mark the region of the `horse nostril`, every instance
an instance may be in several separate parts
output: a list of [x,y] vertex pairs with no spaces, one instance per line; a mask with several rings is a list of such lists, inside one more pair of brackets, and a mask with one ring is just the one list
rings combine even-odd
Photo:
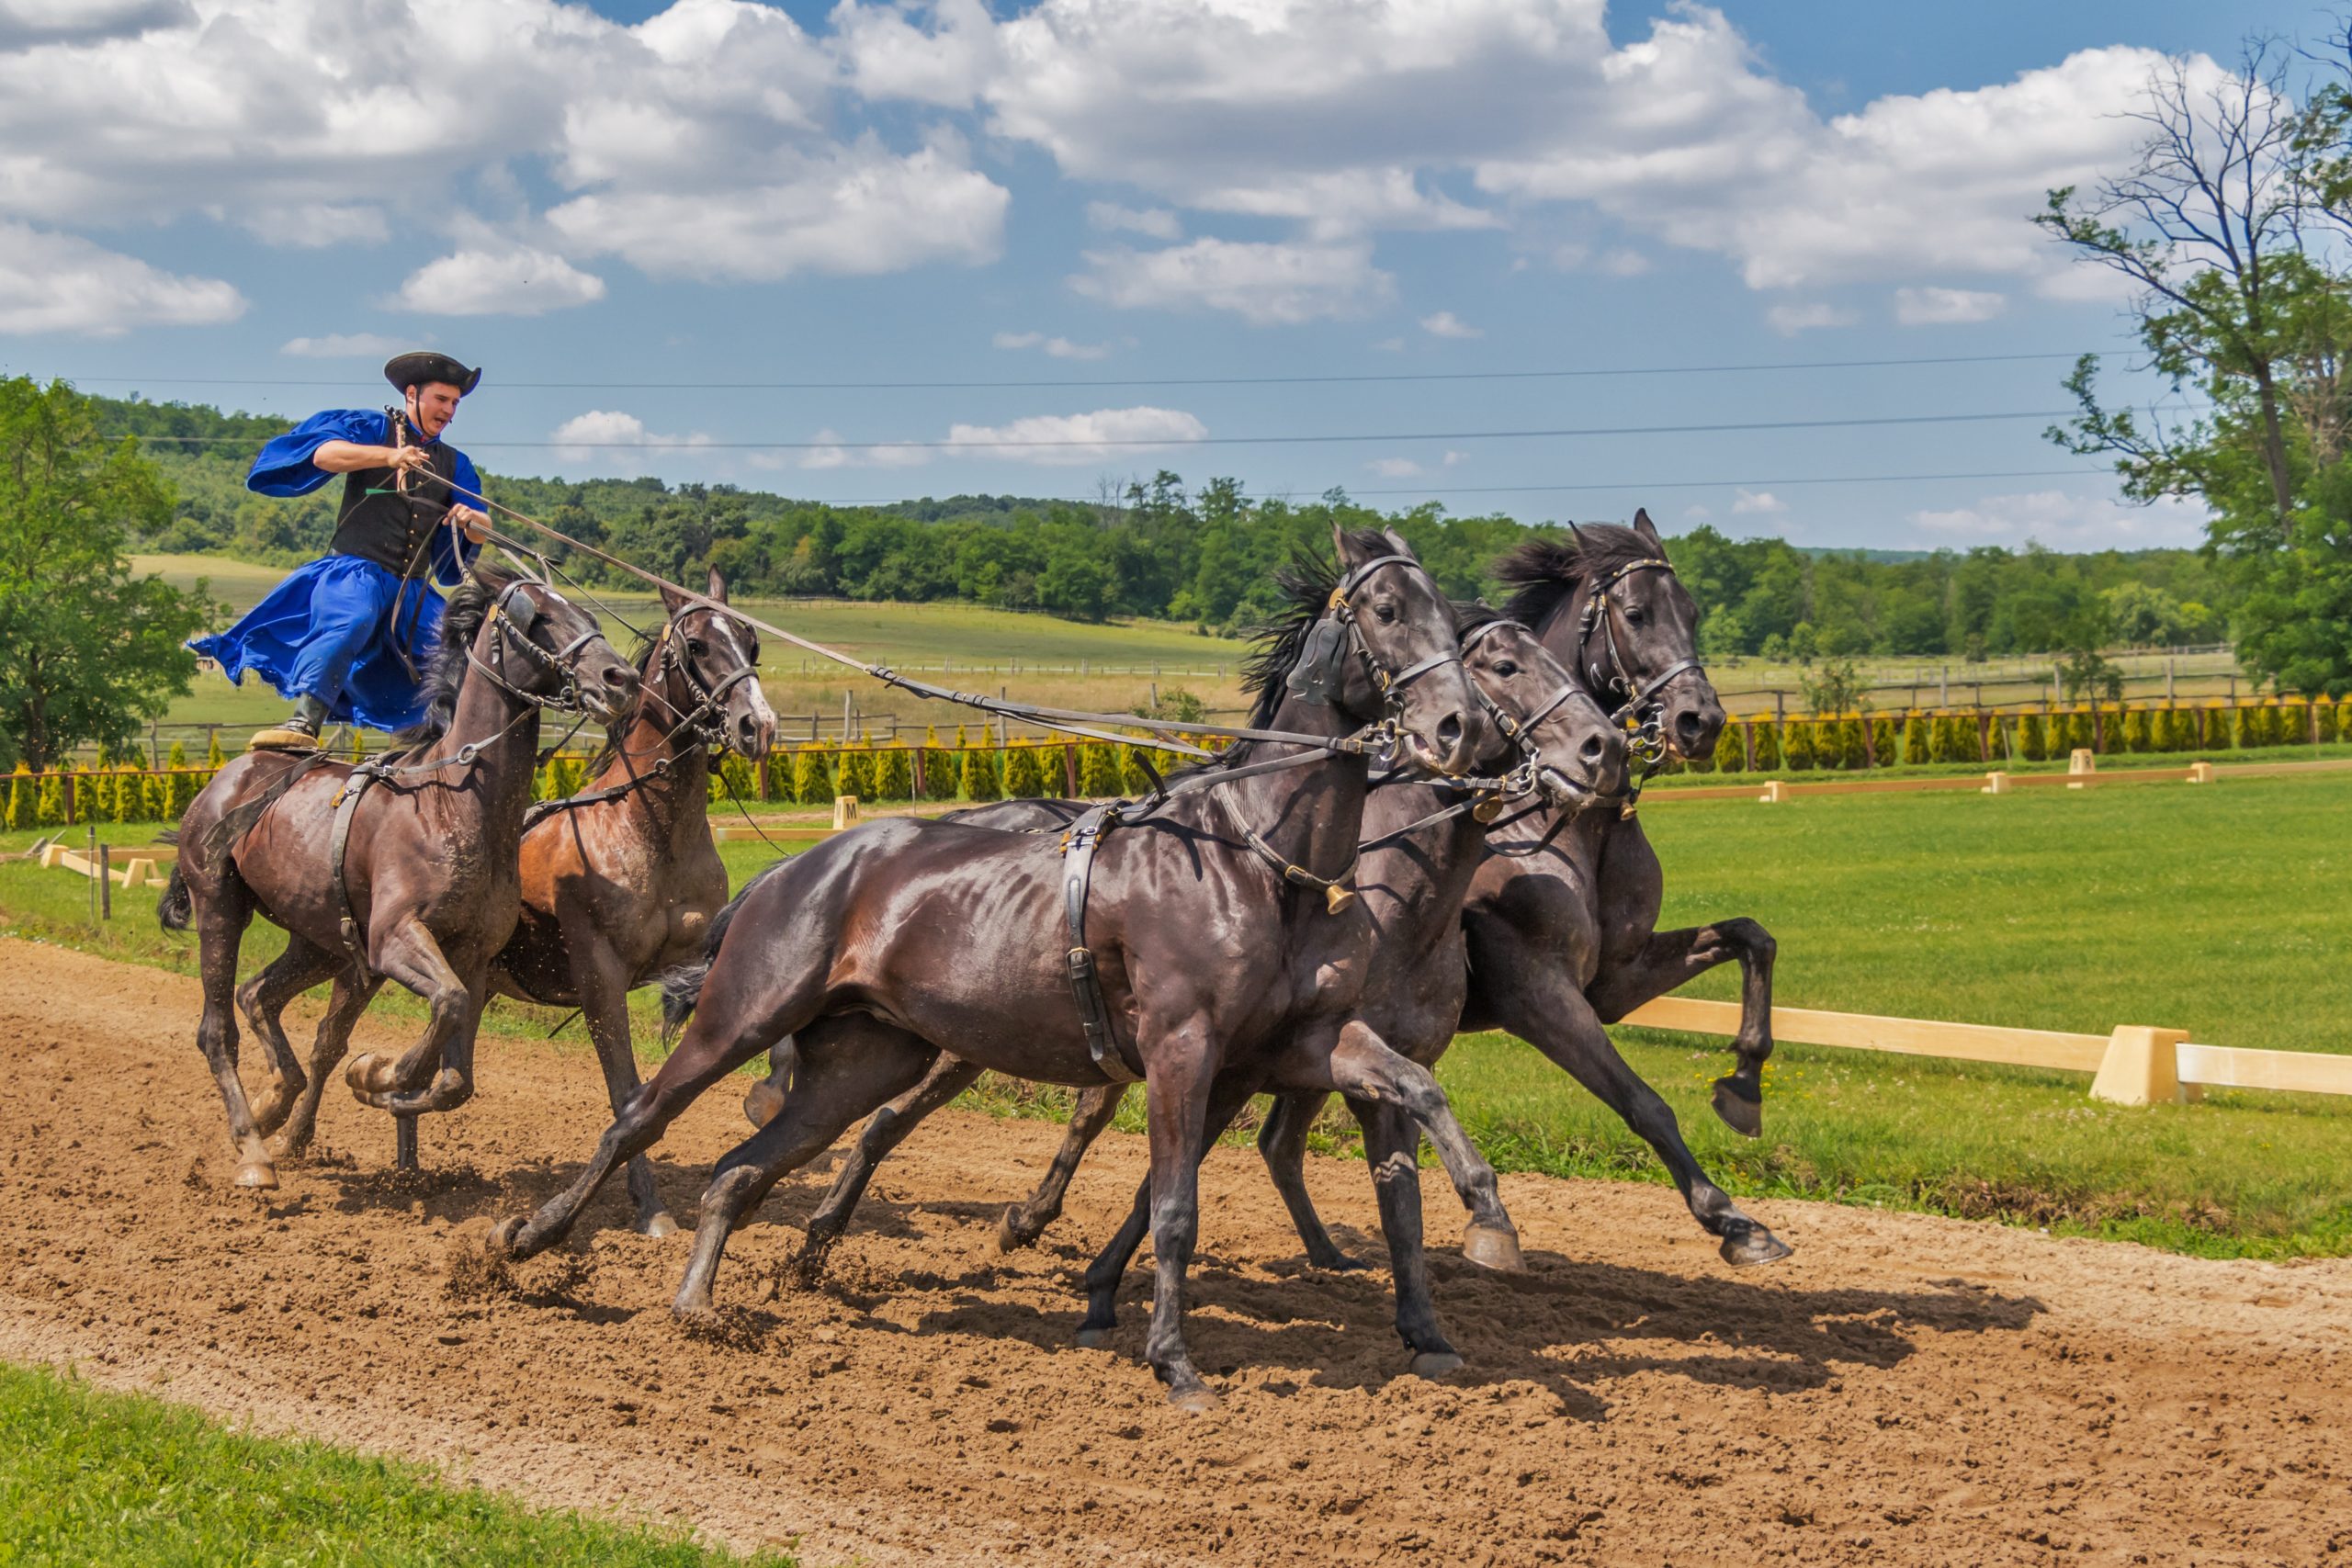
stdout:
[[1457,753],[1461,745],[1463,734],[1463,725],[1459,715],[1448,715],[1436,726],[1436,738],[1448,756]]
[[1589,770],[1597,770],[1604,760],[1607,750],[1607,740],[1599,734],[1586,736],[1578,750],[1579,759]]
[[1678,739],[1687,743],[1695,744],[1704,728],[1704,724],[1701,716],[1694,710],[1685,710],[1676,716],[1675,727]]

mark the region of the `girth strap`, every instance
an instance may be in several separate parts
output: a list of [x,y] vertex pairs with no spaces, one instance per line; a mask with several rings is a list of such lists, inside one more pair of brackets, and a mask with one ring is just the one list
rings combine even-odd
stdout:
[[1070,983],[1091,1060],[1110,1081],[1125,1084],[1141,1081],[1141,1075],[1130,1069],[1113,1032],[1110,1013],[1085,932],[1085,915],[1094,853],[1103,834],[1119,819],[1119,802],[1111,802],[1091,807],[1066,829],[1061,847],[1065,859],[1065,908],[1069,945],[1068,964]]
[[358,804],[370,786],[383,776],[379,764],[372,761],[358,764],[339,788],[333,801],[334,811],[329,847],[331,879],[336,909],[338,936],[350,958],[356,979],[364,985],[370,976],[362,933],[350,897],[345,863],[349,835]]

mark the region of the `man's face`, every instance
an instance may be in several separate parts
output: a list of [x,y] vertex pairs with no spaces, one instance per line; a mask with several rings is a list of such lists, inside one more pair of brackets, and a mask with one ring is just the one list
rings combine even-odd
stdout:
[[411,388],[408,392],[409,413],[413,423],[428,438],[437,438],[454,418],[461,395],[458,388],[447,383],[431,382]]

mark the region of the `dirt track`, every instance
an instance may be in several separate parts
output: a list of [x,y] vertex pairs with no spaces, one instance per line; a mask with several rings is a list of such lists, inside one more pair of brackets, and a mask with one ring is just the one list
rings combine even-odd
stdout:
[[[1113,1350],[1071,1348],[1081,1250],[1121,1213],[1144,1161],[1139,1139],[1106,1139],[1044,1250],[1001,1260],[989,1241],[997,1213],[1043,1168],[1057,1128],[943,1116],[883,1174],[825,1292],[760,1298],[825,1175],[790,1181],[735,1247],[720,1295],[741,1305],[731,1343],[686,1337],[664,1310],[684,1246],[609,1230],[520,1270],[513,1291],[453,1288],[451,1258],[493,1217],[548,1193],[604,1124],[599,1079],[586,1053],[486,1040],[483,1097],[458,1115],[425,1122],[424,1190],[389,1179],[390,1124],[333,1089],[322,1128],[332,1150],[265,1199],[232,1189],[217,1099],[194,1051],[191,980],[9,941],[0,1020],[6,1233],[0,1257],[0,1357],[74,1364],[102,1382],[160,1389],[222,1415],[424,1459],[541,1501],[667,1512],[739,1545],[797,1540],[809,1562],[1492,1562],[2314,1563],[2352,1547],[2352,1264],[2222,1264],[1954,1222],[1787,1202],[1752,1206],[1799,1250],[1771,1270],[1732,1275],[1665,1188],[1505,1179],[1533,1271],[1497,1278],[1458,1262],[1451,1190],[1429,1182],[1440,1311],[1471,1367],[1443,1385],[1402,1376],[1384,1274],[1310,1274],[1251,1154],[1211,1157],[1193,1346],[1228,1397],[1216,1417],[1174,1414],[1137,1358],[1145,1275],[1132,1271]],[[663,1150],[663,1193],[686,1219],[703,1170],[741,1127],[731,1093],[695,1108]],[[1315,1160],[1308,1178],[1344,1246],[1379,1254],[1363,1167]],[[595,1217],[620,1223],[616,1181]]]

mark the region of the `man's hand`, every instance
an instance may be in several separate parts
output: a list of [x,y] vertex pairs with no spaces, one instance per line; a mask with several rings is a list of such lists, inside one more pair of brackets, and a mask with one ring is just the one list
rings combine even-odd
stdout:
[[483,543],[489,536],[492,530],[492,520],[484,512],[458,502],[450,507],[448,516],[451,522],[463,529],[469,541],[477,545]]
[[429,461],[429,454],[424,448],[413,446],[382,448],[386,460],[383,466],[397,471],[413,471],[425,468]]

